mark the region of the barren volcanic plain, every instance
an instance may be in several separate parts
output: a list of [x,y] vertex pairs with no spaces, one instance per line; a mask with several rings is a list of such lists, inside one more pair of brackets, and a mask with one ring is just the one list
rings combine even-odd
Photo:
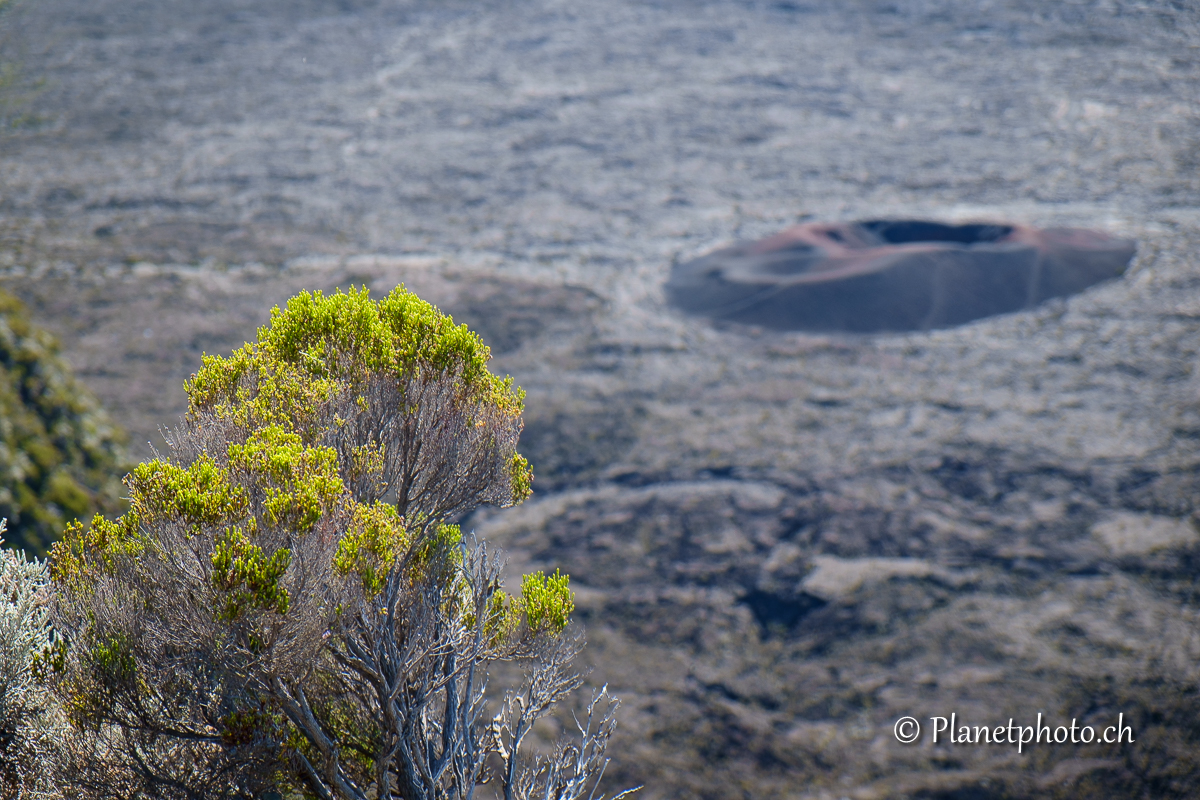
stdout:
[[[607,683],[625,700],[608,785],[645,784],[641,798],[808,798],[1194,797],[1200,795],[1200,632],[1195,576],[1200,563],[1200,372],[1200,12],[1192,2],[981,0],[593,0],[29,0],[4,19],[2,54],[28,82],[23,124],[0,134],[0,285],[22,297],[144,456],[186,405],[181,383],[207,353],[234,349],[296,290],[368,284],[378,295],[402,282],[480,331],[493,348],[494,366],[529,390],[523,447],[537,471],[536,495],[516,510],[478,512],[466,523],[510,552],[512,570],[561,567],[571,574],[594,684]],[[663,289],[673,263],[798,223],[898,217],[1096,228],[1139,243],[1127,275],[1033,309],[934,332],[853,336],[778,332],[687,317],[668,307]],[[954,715],[961,725],[1111,725],[1123,714],[1134,744],[933,744],[930,717]],[[926,726],[917,744],[898,743],[892,725],[909,714]]]

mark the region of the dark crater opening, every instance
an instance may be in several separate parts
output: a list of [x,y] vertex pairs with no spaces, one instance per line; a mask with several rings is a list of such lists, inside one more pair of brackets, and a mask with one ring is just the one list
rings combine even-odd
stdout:
[[962,244],[974,244],[995,242],[1012,233],[1014,227],[1005,225],[983,224],[948,225],[934,222],[915,220],[871,220],[858,223],[861,227],[872,232],[889,244],[903,244],[921,242],[954,242]]
[[804,223],[761,241],[736,244],[674,267],[665,289],[670,303],[689,313],[783,330],[868,332],[925,330],[950,327],[993,315],[1028,309],[1050,298],[1073,295],[1099,282],[1122,276],[1136,250],[1136,243],[1093,230],[1065,228],[1039,229],[1021,225],[984,222],[956,225],[924,220],[886,219],[837,224]]

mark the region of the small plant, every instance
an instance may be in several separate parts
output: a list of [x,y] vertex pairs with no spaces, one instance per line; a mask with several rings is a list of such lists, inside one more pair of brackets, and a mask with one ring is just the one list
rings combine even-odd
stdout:
[[[45,670],[54,653],[46,603],[47,568],[46,563],[28,559],[22,552],[0,548],[0,798],[31,798],[48,796],[52,788],[50,784],[56,750],[64,726],[53,700],[37,673]],[[0,541],[1,545],[7,521],[0,519]]]
[[[402,288],[376,303],[365,290],[294,297],[249,344],[227,357],[209,357],[188,383],[189,411],[170,439],[168,452],[136,468],[125,480],[132,507],[119,519],[72,525],[52,553],[56,624],[71,642],[55,680],[71,722],[91,737],[74,762],[82,796],[243,797],[272,792],[341,800],[467,798],[489,784],[501,797],[567,800],[591,796],[604,768],[616,703],[604,692],[594,698],[578,736],[542,759],[525,760],[520,751],[532,723],[582,683],[569,666],[581,643],[568,626],[573,604],[567,575],[528,575],[515,596],[501,590],[501,561],[452,523],[480,504],[513,505],[530,494],[531,467],[516,451],[523,404],[522,390],[488,372],[489,351],[476,335]],[[484,696],[488,665],[499,660],[525,663],[527,680],[489,717]]]

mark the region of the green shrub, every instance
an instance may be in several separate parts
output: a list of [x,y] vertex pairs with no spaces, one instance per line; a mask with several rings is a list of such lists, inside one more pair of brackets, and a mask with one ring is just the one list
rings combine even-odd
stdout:
[[44,556],[70,520],[87,517],[98,511],[112,512],[118,509],[119,483],[123,458],[123,435],[114,427],[92,396],[72,376],[69,366],[60,358],[58,344],[50,334],[32,325],[19,301],[0,290],[0,515],[9,519],[10,545],[22,548],[30,555]]
[[[488,371],[489,350],[476,335],[402,288],[376,303],[365,292],[298,295],[246,346],[227,357],[207,356],[187,385],[191,405],[164,457],[138,466],[126,479],[132,507],[119,519],[72,525],[52,553],[56,625],[71,641],[55,683],[75,728],[92,734],[72,757],[80,797],[232,798],[277,793],[346,800],[464,798],[488,781],[505,797],[569,800],[589,795],[602,772],[616,704],[604,692],[594,697],[577,737],[540,760],[525,760],[521,748],[534,722],[582,682],[569,666],[582,642],[568,626],[573,602],[565,574],[527,576],[517,596],[501,590],[501,562],[453,523],[481,503],[509,506],[528,496],[533,473],[516,451],[523,405],[522,390]],[[484,716],[487,666],[500,660],[525,663],[528,681],[510,691],[494,714]]]

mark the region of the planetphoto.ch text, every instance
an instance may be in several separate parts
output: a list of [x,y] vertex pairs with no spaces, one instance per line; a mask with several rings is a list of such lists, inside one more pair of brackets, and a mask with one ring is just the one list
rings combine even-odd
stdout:
[[[1019,754],[1027,746],[1037,744],[1118,744],[1135,742],[1134,731],[1124,721],[1124,716],[1121,712],[1113,725],[1079,725],[1077,719],[1072,719],[1070,725],[1052,726],[1043,720],[1043,714],[1039,712],[1034,725],[1019,725],[1011,717],[1006,724],[992,725],[975,725],[961,724],[955,712],[948,716],[933,716],[929,718],[933,744],[947,743],[957,745],[1001,744],[1017,746]],[[905,744],[913,744],[921,738],[921,724],[915,717],[907,716],[896,721],[893,731],[897,740]]]

